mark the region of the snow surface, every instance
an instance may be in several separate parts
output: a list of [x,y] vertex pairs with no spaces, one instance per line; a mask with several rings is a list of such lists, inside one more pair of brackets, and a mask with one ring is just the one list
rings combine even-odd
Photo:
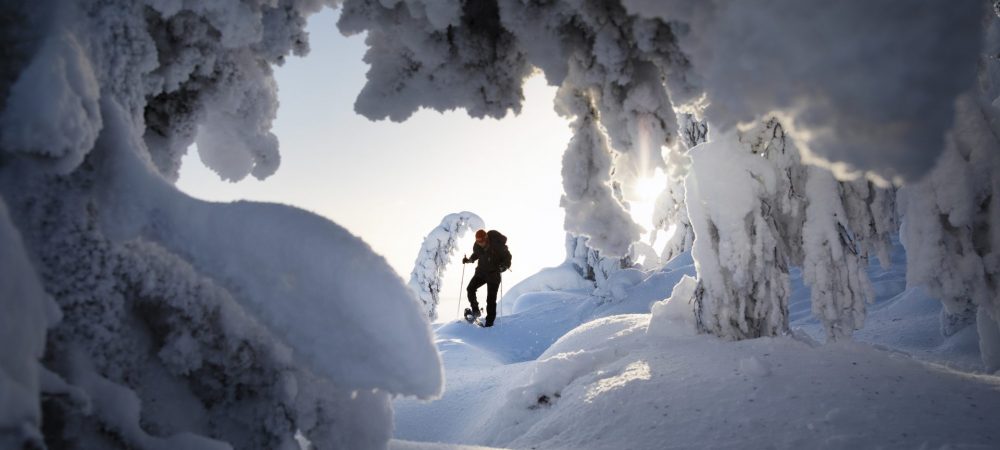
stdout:
[[422,448],[449,449],[458,444],[508,448],[580,449],[739,448],[995,448],[1000,442],[1000,376],[983,375],[974,325],[946,338],[939,331],[940,303],[919,289],[905,289],[905,255],[897,240],[890,253],[894,264],[888,271],[873,261],[868,269],[875,295],[866,326],[855,334],[856,342],[821,343],[826,335],[821,321],[809,315],[810,294],[798,270],[792,270],[792,335],[730,342],[695,332],[691,307],[658,298],[681,279],[673,294],[694,282],[690,257],[677,259],[665,269],[646,273],[643,281],[629,288],[627,297],[615,302],[577,290],[524,293],[516,301],[516,313],[503,316],[492,329],[482,329],[460,322],[438,325],[435,331],[445,368],[445,393],[433,402],[402,399],[395,401],[395,438],[389,448],[407,448],[423,441]]

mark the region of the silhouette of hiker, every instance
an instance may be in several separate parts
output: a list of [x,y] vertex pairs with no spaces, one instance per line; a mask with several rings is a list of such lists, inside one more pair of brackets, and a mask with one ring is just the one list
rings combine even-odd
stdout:
[[485,284],[487,288],[486,318],[482,326],[489,327],[493,325],[496,315],[497,292],[501,281],[501,273],[509,267],[509,258],[504,257],[507,253],[505,243],[507,238],[495,230],[488,232],[481,229],[475,233],[475,243],[471,257],[463,257],[463,264],[479,261],[474,274],[467,287],[467,294],[471,308],[466,310],[466,319],[471,322],[481,315],[475,292]]

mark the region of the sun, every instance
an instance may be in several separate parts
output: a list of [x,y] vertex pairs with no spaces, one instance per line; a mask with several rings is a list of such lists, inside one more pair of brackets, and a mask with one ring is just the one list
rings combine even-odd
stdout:
[[661,169],[656,169],[652,176],[642,178],[636,181],[633,190],[634,196],[629,203],[630,215],[634,221],[648,230],[652,228],[652,222],[656,201],[659,195],[666,189],[667,177]]
[[637,181],[636,186],[636,191],[641,201],[654,201],[666,187],[667,177],[660,169],[656,169],[655,173],[652,176],[643,178]]

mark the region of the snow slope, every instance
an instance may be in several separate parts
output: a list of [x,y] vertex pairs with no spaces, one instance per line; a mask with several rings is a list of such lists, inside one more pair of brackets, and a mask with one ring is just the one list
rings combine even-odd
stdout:
[[[431,403],[407,399],[395,401],[395,449],[426,443],[414,448],[451,448],[455,444],[513,448],[575,449],[714,448],[996,448],[1000,443],[1000,376],[982,374],[974,326],[946,338],[939,333],[940,303],[919,289],[904,289],[905,266],[883,270],[873,261],[869,270],[876,296],[866,327],[855,334],[855,342],[819,343],[824,336],[822,325],[809,315],[809,291],[796,271],[792,277],[792,335],[731,342],[692,333],[685,325],[657,315],[651,328],[649,311],[654,296],[694,271],[688,260],[658,272],[646,273],[643,281],[628,288],[625,299],[612,301],[580,291],[527,292],[515,301],[514,313],[501,318],[491,330],[458,323],[441,324],[435,330],[445,369],[444,397]],[[903,261],[902,248],[897,244],[892,255],[894,262]]]

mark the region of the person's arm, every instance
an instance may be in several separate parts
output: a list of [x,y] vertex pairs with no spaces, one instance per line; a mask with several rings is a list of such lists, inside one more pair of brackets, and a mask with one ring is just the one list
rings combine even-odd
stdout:
[[463,260],[463,263],[472,263],[476,261],[480,258],[481,254],[481,250],[479,246],[475,244],[474,243],[473,253],[472,251],[472,256]]

